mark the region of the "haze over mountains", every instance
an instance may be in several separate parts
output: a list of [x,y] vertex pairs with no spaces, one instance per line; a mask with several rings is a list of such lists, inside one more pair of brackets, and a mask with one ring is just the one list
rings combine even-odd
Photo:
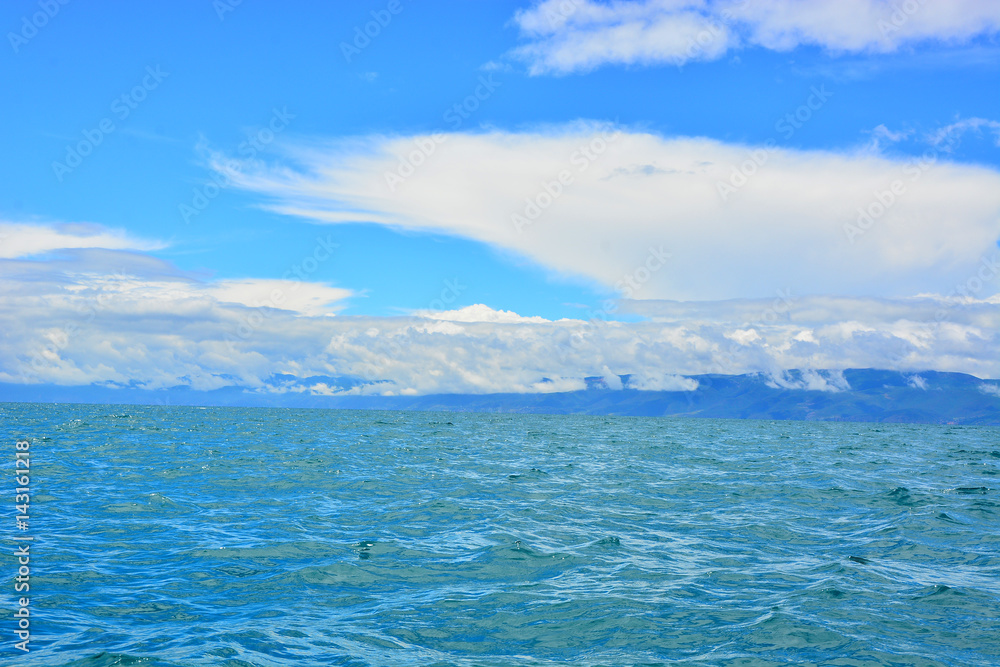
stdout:
[[183,387],[152,391],[135,387],[26,385],[0,384],[0,401],[129,404],[366,409],[693,417],[960,424],[965,425],[1000,425],[1000,380],[983,380],[967,374],[930,371],[913,374],[887,370],[850,369],[842,372],[792,371],[776,377],[761,374],[692,376],[698,387],[690,391],[642,391],[630,388],[630,376],[620,376],[621,388],[610,388],[608,378],[588,378],[587,390],[549,393],[441,394],[414,396],[387,396],[347,394],[319,395],[304,391],[305,384],[341,387],[341,392],[350,391],[350,378],[310,377],[291,390],[287,376],[275,378],[270,392],[256,392],[237,387],[202,392]]

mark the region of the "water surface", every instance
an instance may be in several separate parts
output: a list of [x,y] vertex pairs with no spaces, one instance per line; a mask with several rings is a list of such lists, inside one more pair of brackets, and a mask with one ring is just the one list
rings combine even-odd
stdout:
[[[0,404],[9,461],[16,435],[32,438],[33,649],[27,657],[12,650],[14,621],[0,622],[3,658],[20,665],[490,665],[1000,665],[1000,429],[984,427],[317,410]],[[14,576],[13,542],[7,539],[2,566]],[[11,489],[3,506],[10,526],[14,511]],[[4,585],[6,607],[13,608],[13,587]]]

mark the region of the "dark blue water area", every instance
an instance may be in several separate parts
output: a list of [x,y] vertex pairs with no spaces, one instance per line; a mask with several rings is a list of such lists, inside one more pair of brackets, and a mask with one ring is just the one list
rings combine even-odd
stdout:
[[[14,649],[16,618],[0,619],[0,661],[9,665],[148,666],[347,665],[1000,665],[1000,428],[957,426],[319,410],[0,404],[6,462],[13,471],[16,437],[30,438],[31,466],[31,546],[31,652]],[[15,610],[14,483],[4,490],[3,604]]]

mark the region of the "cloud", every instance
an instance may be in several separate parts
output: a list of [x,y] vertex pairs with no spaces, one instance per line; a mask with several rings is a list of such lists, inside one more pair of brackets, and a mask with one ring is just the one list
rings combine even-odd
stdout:
[[351,296],[352,292],[346,289],[332,287],[324,284],[272,279],[244,279],[240,280],[223,280],[202,288],[204,292],[222,302],[242,305],[253,308],[266,307],[288,310],[302,315],[319,316],[332,314],[342,306],[341,302]]
[[767,385],[776,388],[831,392],[838,392],[851,389],[842,371],[834,370],[825,372],[810,369],[792,373],[787,371],[770,375]]
[[[1000,173],[992,168],[933,159],[911,161],[858,152],[805,151],[766,146],[730,144],[706,138],[666,137],[585,122],[530,132],[463,133],[401,137],[373,137],[307,148],[286,147],[288,160],[230,175],[236,185],[264,196],[270,209],[319,223],[371,222],[396,228],[441,232],[476,240],[526,256],[557,273],[592,281],[630,297],[702,301],[761,297],[787,287],[801,294],[910,296],[922,292],[946,294],[969,279],[983,257],[994,253],[1000,230]],[[997,290],[995,280],[984,287],[980,298]]]
[[1000,398],[1000,385],[987,383],[979,386],[980,391],[985,394],[999,398]]
[[563,73],[589,70],[606,63],[646,65],[660,63],[679,64],[691,59],[713,60],[722,56],[736,40],[728,27],[698,9],[700,2],[621,2],[610,6],[584,0],[548,0],[530,10],[517,12],[514,19],[524,36],[534,40],[512,51],[513,57],[528,61],[530,74]]
[[493,309],[483,304],[474,304],[457,310],[445,311],[438,311],[426,310],[416,311],[414,315],[431,319],[444,320],[455,322],[482,322],[505,323],[544,323],[550,321],[537,316],[525,317],[511,311]]
[[526,62],[532,75],[584,72],[606,64],[625,65],[683,64],[690,61],[719,59],[731,50],[750,45],[785,52],[801,46],[817,46],[834,53],[883,53],[896,51],[905,46],[931,41],[949,44],[960,44],[978,36],[994,34],[1000,29],[1000,7],[989,0],[954,0],[950,2],[863,0],[773,0],[765,3],[746,0],[620,0],[606,4],[590,0],[545,0],[516,13],[513,20],[528,43],[513,50],[509,56]]
[[699,385],[697,380],[676,375],[648,373],[650,372],[644,371],[629,377],[628,388],[643,391],[695,391]]
[[[45,263],[0,259],[0,321],[5,335],[0,340],[0,382],[74,384],[109,383],[154,389],[181,385],[203,390],[239,385],[252,391],[412,395],[435,393],[549,392],[584,389],[585,378],[602,377],[607,388],[689,392],[698,386],[689,376],[706,373],[765,373],[776,385],[832,392],[845,388],[837,371],[848,368],[891,368],[913,373],[929,369],[965,372],[985,378],[1000,376],[1000,301],[937,297],[903,300],[884,300],[783,296],[770,300],[697,303],[632,302],[651,319],[633,322],[528,317],[479,304],[446,312],[400,317],[327,316],[347,294],[330,286],[267,280],[204,282],[189,278],[163,262],[126,251],[81,251],[52,267]],[[96,264],[118,267],[114,273],[101,272]]]
[[[800,295],[790,291],[778,290],[773,298],[696,302],[653,300],[622,301],[621,312],[647,317],[657,322],[731,324],[742,329],[772,325],[793,325],[799,328],[821,326],[834,322],[855,321],[877,329],[902,321],[938,326],[948,323],[977,327],[989,327],[1000,322],[997,318],[1000,299],[995,296],[978,300],[961,296],[924,295],[901,299],[844,297],[823,295]],[[992,257],[997,273],[993,279],[1000,275],[1000,251]]]
[[981,134],[983,130],[989,130],[994,136],[994,142],[996,146],[1000,146],[1000,122],[977,117],[961,119],[930,134],[928,138],[933,145],[940,147],[944,150],[949,150],[959,143],[961,136],[970,131]]
[[160,242],[136,239],[131,237],[121,230],[110,230],[102,226],[81,223],[45,224],[10,222],[0,222],[0,259],[24,258],[42,255],[54,251],[68,249],[100,248],[105,249],[147,251],[162,249],[166,245]]
[[870,145],[870,149],[875,152],[880,151],[884,145],[898,143],[908,138],[913,134],[912,130],[891,131],[885,124],[880,124],[870,131],[871,136]]

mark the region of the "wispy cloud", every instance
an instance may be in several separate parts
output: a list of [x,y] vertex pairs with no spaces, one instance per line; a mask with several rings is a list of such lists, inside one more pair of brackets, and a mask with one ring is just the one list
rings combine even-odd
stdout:
[[1000,148],[1000,121],[976,117],[962,119],[943,127],[930,134],[928,139],[933,145],[938,146],[945,150],[949,150],[959,143],[964,134],[971,132],[981,135],[985,132],[993,135],[993,143]]

